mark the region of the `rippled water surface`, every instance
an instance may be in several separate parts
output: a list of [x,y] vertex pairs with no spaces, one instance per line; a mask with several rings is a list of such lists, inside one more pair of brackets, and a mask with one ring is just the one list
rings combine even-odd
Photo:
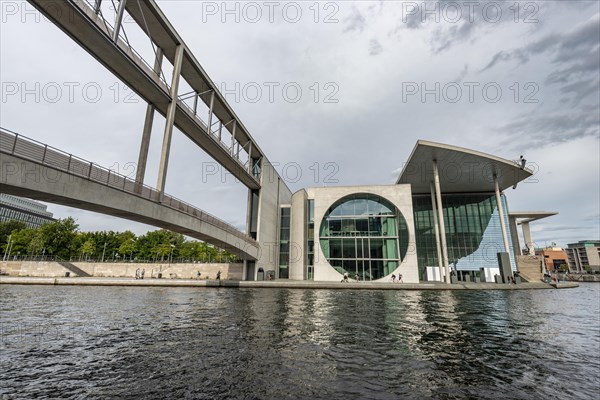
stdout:
[[99,398],[300,399],[476,398],[539,399],[600,399],[600,284],[582,284],[578,289],[515,291],[386,291],[116,287],[0,286],[0,398]]

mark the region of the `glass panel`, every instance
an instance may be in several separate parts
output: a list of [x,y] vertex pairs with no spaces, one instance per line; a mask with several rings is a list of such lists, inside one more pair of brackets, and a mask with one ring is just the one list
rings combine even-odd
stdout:
[[365,199],[358,199],[354,201],[355,203],[355,213],[354,215],[358,216],[363,215],[367,215],[368,210],[367,205],[367,200]]
[[398,258],[397,251],[397,245],[396,247],[397,241],[394,239],[386,239],[385,241],[385,245],[384,258],[391,259],[393,259]]
[[380,259],[384,258],[383,243],[383,239],[370,239],[370,255],[371,259]]
[[368,236],[369,234],[369,223],[367,218],[363,218],[359,219],[355,219],[355,226],[356,230],[360,236]]
[[347,216],[353,216],[354,214],[354,200],[349,200],[351,201],[346,202],[341,205],[342,209],[342,214],[340,215]]
[[344,236],[352,236],[354,233],[356,229],[355,228],[354,219],[345,219],[343,220],[342,221],[342,231]]
[[342,229],[342,221],[338,219],[334,219],[329,221],[329,235],[332,236],[340,236]]
[[385,217],[381,219],[382,223],[382,232],[384,236],[396,236],[396,219],[392,217]]
[[325,258],[328,259],[330,258],[330,252],[329,239],[321,239],[320,241],[322,250]]
[[330,239],[330,244],[329,242],[330,247],[329,252],[330,250],[330,257],[333,258],[342,258],[342,240],[340,239]]
[[342,257],[345,258],[356,258],[356,248],[355,239],[344,239],[343,242],[343,248]]

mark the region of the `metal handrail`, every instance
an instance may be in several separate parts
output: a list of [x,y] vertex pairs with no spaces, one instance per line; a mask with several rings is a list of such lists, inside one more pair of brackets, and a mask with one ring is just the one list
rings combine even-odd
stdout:
[[252,238],[235,227],[209,213],[199,209],[184,201],[172,196],[163,193],[161,202],[160,193],[156,189],[142,183],[138,183],[124,175],[56,148],[4,128],[0,127],[0,152],[18,156],[92,181],[97,182],[132,195],[143,198],[200,219],[217,227],[221,228],[237,237],[247,240]]

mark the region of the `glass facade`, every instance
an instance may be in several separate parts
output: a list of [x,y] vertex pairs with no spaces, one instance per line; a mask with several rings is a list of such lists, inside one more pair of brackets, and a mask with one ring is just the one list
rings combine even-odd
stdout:
[[[481,268],[498,268],[497,253],[504,251],[504,247],[496,198],[494,194],[474,194],[470,195],[460,194],[447,194],[442,196],[443,212],[448,252],[449,266],[459,271],[477,271]],[[426,280],[426,266],[438,266],[437,253],[431,195],[413,195],[413,205],[416,235],[416,246],[420,280]],[[512,243],[508,226],[508,211],[505,196],[502,197],[509,244]],[[515,271],[514,257],[511,257],[512,266]]]
[[3,193],[0,193],[0,222],[7,222],[13,220],[24,222],[28,228],[37,228],[45,223],[54,221],[52,212],[47,211],[46,205],[33,200],[23,198]]
[[396,207],[386,200],[378,196],[370,194],[354,194],[338,200],[326,213],[320,227],[320,244],[325,257],[332,267],[341,273],[348,272],[351,277],[357,276],[362,280],[373,280],[382,278],[392,273],[398,266],[406,253],[408,246],[408,229],[404,218]]
[[307,264],[304,279],[310,280],[314,280],[314,200],[310,199],[307,202],[307,222],[306,230],[307,234]]
[[281,207],[280,225],[279,268],[279,279],[288,279],[289,277],[290,246],[290,219],[291,215],[289,207]]

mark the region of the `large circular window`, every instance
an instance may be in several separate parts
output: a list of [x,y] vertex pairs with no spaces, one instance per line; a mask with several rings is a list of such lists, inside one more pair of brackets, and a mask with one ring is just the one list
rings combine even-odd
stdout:
[[352,277],[358,276],[360,280],[376,280],[391,274],[398,266],[404,257],[408,247],[408,230],[406,222],[399,210],[390,202],[381,197],[371,194],[354,194],[342,198],[332,205],[323,218],[320,228],[320,243],[325,257],[332,267],[342,274],[346,272]]

